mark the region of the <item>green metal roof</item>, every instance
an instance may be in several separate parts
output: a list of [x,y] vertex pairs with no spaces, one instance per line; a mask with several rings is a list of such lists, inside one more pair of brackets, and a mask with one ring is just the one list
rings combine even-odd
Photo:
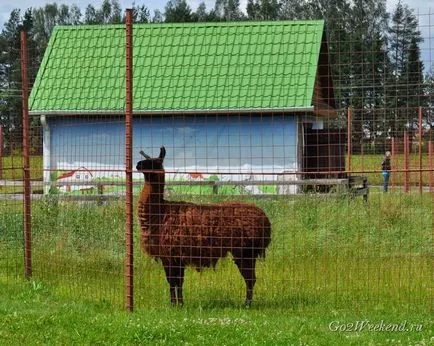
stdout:
[[[311,108],[324,27],[324,21],[277,21],[271,22],[205,23],[183,24],[153,24],[135,25],[133,32],[133,107],[136,112],[181,112],[290,110]],[[112,112],[123,111],[125,107],[125,30],[123,25],[105,25],[101,26],[64,26],[55,28],[50,40],[30,96],[30,111],[35,114],[91,112]]]

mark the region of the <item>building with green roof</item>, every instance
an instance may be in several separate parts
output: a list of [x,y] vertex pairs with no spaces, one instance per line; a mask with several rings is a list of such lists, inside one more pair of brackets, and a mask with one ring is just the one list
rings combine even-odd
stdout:
[[[220,179],[274,179],[273,174],[284,171],[295,172],[303,170],[304,132],[313,126],[321,126],[321,118],[335,114],[334,96],[323,21],[278,21],[272,22],[197,23],[179,24],[135,24],[133,31],[133,69],[134,153],[139,160],[138,152],[142,149],[150,153],[163,145],[167,147],[166,169],[172,172],[174,178],[196,179],[187,172],[200,172],[200,180],[217,174]],[[125,111],[125,28],[121,25],[98,26],[63,26],[55,28],[51,37],[30,96],[29,105],[31,114],[42,117],[44,128],[44,168],[46,172],[88,170],[94,178],[123,177],[124,139],[123,115]],[[65,175],[45,173],[44,181],[49,181]]]

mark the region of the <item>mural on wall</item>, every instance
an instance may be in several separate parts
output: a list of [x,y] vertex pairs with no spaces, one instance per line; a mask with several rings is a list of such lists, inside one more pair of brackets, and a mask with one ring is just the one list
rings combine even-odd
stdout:
[[[297,171],[297,119],[292,116],[272,116],[214,115],[212,116],[164,116],[135,118],[133,138],[133,162],[141,160],[140,149],[152,156],[158,155],[160,146],[164,145],[167,151],[165,166],[168,180],[178,180],[201,181],[207,180],[220,181],[278,180],[276,173]],[[109,118],[82,119],[78,118],[55,118],[48,121],[50,132],[50,168],[52,181],[68,181],[70,186],[61,190],[61,192],[80,190],[79,185],[71,186],[73,181],[86,182],[81,186],[88,189],[92,182],[124,180],[124,124],[121,119]],[[259,186],[245,186],[248,193],[262,193],[264,189]],[[134,179],[142,180],[141,174],[134,173]]]

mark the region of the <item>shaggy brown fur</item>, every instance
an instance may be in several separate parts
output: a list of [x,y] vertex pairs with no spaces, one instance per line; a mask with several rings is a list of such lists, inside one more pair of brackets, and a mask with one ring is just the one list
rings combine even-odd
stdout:
[[162,165],[166,150],[162,146],[159,158],[151,158],[142,152],[147,159],[137,162],[137,169],[145,174],[145,184],[140,196],[138,207],[138,213],[141,229],[141,248],[150,255],[161,260],[165,270],[167,280],[170,286],[170,298],[172,304],[183,304],[182,288],[185,266],[191,266],[198,270],[207,267],[214,267],[219,259],[231,253],[246,283],[246,304],[250,306],[253,296],[253,289],[256,281],[255,272],[256,258],[265,256],[265,250],[271,241],[271,228],[269,220],[263,211],[254,205],[250,204],[235,202],[212,204],[197,204],[185,202],[164,201],[164,169]]

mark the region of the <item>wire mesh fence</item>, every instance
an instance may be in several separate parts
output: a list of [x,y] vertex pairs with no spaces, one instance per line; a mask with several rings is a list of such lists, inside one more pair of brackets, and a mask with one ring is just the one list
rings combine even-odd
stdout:
[[[10,124],[0,132],[0,201],[0,279],[7,282],[20,281],[25,272],[30,279],[44,282],[61,295],[133,308],[132,296],[134,287],[134,308],[150,308],[183,302],[191,306],[230,306],[253,300],[255,305],[310,309],[385,305],[416,306],[432,310],[433,292],[433,156],[430,78],[413,79],[420,69],[400,80],[396,70],[386,74],[382,68],[388,55],[384,45],[356,46],[320,21],[284,22],[264,22],[126,25],[133,44],[130,61],[125,26],[72,26],[55,28],[40,66],[33,64],[37,54],[34,46],[26,46],[30,93],[28,130],[22,121],[20,107],[1,115]],[[8,89],[8,103],[22,104],[23,97],[19,85]],[[26,238],[25,222],[30,226],[31,238]],[[125,121],[129,111],[133,123]],[[18,73],[17,65],[9,73]],[[350,51],[338,50],[349,45]]]

